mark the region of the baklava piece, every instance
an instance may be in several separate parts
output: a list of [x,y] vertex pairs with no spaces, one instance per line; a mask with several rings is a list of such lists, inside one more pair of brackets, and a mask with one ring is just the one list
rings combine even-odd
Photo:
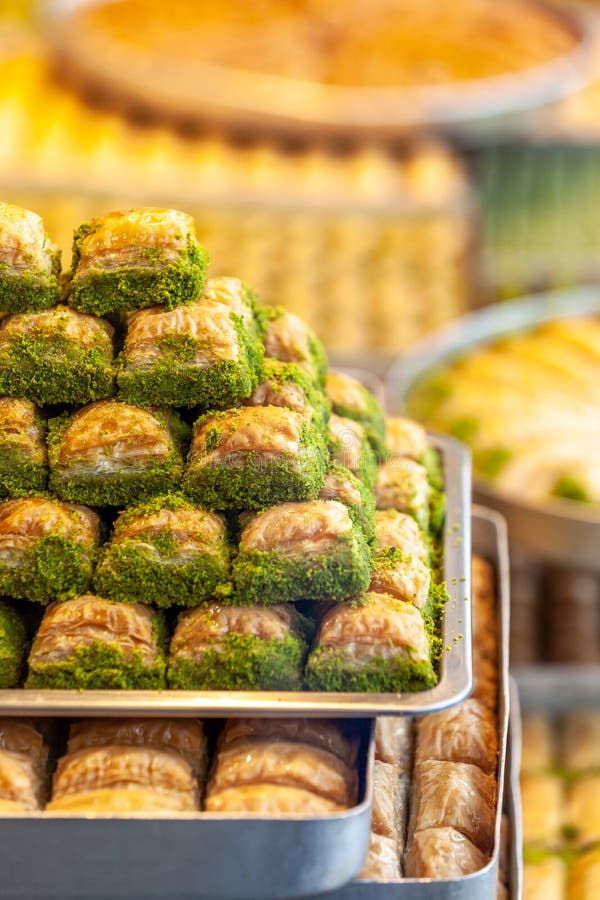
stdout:
[[281,502],[315,498],[323,485],[326,469],[326,448],[321,434],[309,425],[300,414],[287,409],[268,406],[235,409],[203,416],[196,422],[184,484],[185,490],[201,505],[209,509],[258,509]]
[[124,348],[118,360],[117,382],[120,396],[127,401],[138,404],[166,404],[179,407],[200,407],[204,409],[227,408],[247,398],[257,386],[263,350],[261,342],[247,327],[239,316],[223,304],[200,300],[171,310],[155,307],[137,312],[129,319]]
[[321,387],[325,388],[328,368],[327,357],[322,344],[305,322],[295,315],[280,308],[265,307],[264,312],[267,319],[267,324],[264,342],[266,357],[280,360],[284,362],[294,362],[303,367]]
[[7,602],[0,600],[0,689],[12,688],[19,684],[23,673],[27,650],[27,638],[25,624],[20,614],[11,606]]
[[48,310],[10,316],[0,324],[0,393],[27,398],[39,404],[82,404],[107,397],[114,393],[112,326],[103,320],[93,316],[84,315],[66,306],[58,306]]
[[219,276],[206,279],[204,290],[204,299],[206,303],[217,303],[226,306],[241,319],[243,323],[260,341],[262,346],[267,324],[264,311],[257,294],[240,279],[236,277],[226,276]]
[[420,528],[412,517],[392,509],[375,510],[375,528],[376,544],[379,549],[394,548],[400,551],[404,556],[425,562],[429,562],[429,553],[427,543]]
[[280,740],[310,745],[327,751],[338,757],[351,767],[356,765],[359,748],[359,737],[350,721],[321,719],[283,718],[241,718],[227,720],[219,736],[219,744],[220,748],[238,741],[244,741],[257,738],[261,739]]
[[387,418],[385,422],[385,430],[386,446],[388,453],[395,457],[408,457],[420,463],[426,455],[429,448],[427,434],[423,426],[409,418],[396,416]]
[[498,743],[496,719],[492,712],[477,700],[472,698],[450,709],[423,717],[417,723],[417,734],[415,758],[416,764],[430,760],[443,760],[476,765],[487,774],[495,774],[498,760]]
[[126,506],[178,488],[183,470],[182,452],[186,429],[174,413],[143,409],[116,401],[101,401],[87,406],[72,415],[62,416],[49,422],[48,448],[50,472],[49,487],[61,498],[96,506]]
[[405,875],[410,878],[423,878],[437,880],[448,880],[461,879],[482,869],[488,864],[488,858],[465,834],[453,827],[433,827],[417,832],[414,836],[405,857]]
[[305,789],[277,784],[252,784],[233,787],[207,796],[205,806],[207,812],[229,814],[242,813],[257,816],[291,816],[314,817],[340,812],[343,808],[332,800]]
[[300,414],[312,425],[322,430],[325,435],[329,416],[329,408],[325,395],[306,372],[297,363],[287,363],[271,359],[265,359],[262,367],[258,385],[251,395],[245,402],[245,406],[272,406],[286,408]]
[[369,590],[379,593],[385,593],[405,602],[410,603],[419,609],[424,609],[428,603],[431,580],[431,573],[428,567],[420,560],[406,555],[401,551],[395,548],[377,549],[374,555],[373,564],[373,570]]
[[0,396],[0,499],[39,492],[45,488],[47,477],[47,454],[45,442],[45,428],[39,413],[31,401]]
[[412,516],[425,533],[429,527],[429,512],[430,488],[426,470],[422,465],[407,458],[394,458],[382,464],[378,469],[376,487],[376,505],[379,510],[392,509]]
[[368,587],[371,570],[371,555],[362,530],[354,523],[346,506],[338,501],[313,500],[294,503],[286,503],[271,507],[253,517],[242,531],[238,553],[233,563],[234,601],[243,604],[269,604],[299,600],[342,600]]
[[309,625],[291,604],[266,607],[239,607],[210,604],[181,613],[171,642],[168,675],[169,686],[176,689],[193,690],[295,690],[301,685],[303,664],[306,657]]
[[373,545],[375,541],[375,505],[373,492],[349,470],[334,462],[328,468],[324,484],[319,494],[319,499],[326,500],[335,500],[347,505],[351,518],[361,527],[369,545]]
[[402,856],[402,850],[406,825],[406,806],[403,781],[399,777],[396,767],[392,764],[375,760],[373,771],[373,804],[371,816],[371,830],[377,834],[394,839]]
[[100,538],[100,519],[94,511],[83,507],[38,497],[8,500],[0,504],[0,595],[31,600],[45,604],[54,599],[65,599],[88,589],[91,583],[96,553]]
[[180,754],[172,750],[138,746],[113,744],[109,746],[89,747],[69,753],[60,759],[53,780],[52,797],[46,808],[49,812],[71,813],[90,812],[96,813],[191,812],[198,808],[199,798],[198,783],[192,768]]
[[117,603],[89,594],[49,606],[35,636],[29,658],[29,669],[26,688],[118,689],[158,689],[164,687],[166,630],[162,613],[151,610],[148,606]]
[[189,215],[173,210],[145,208],[111,213],[94,219],[78,228],[74,235],[72,268],[69,289],[69,304],[80,311],[99,315],[160,305],[171,309],[180,304],[189,303],[202,293],[208,259],[205,250],[198,244],[193,221]]
[[337,691],[401,692],[421,690],[434,685],[437,681],[431,658],[431,647],[422,615],[414,606],[387,595],[368,592],[357,597],[350,603],[338,604],[328,611],[323,618],[314,649],[309,658],[306,670],[307,683],[311,689]]
[[40,310],[56,304],[59,299],[60,252],[51,244],[45,231],[43,221],[36,213],[11,204],[0,203],[0,312],[7,313]]
[[327,379],[327,395],[334,413],[339,416],[356,421],[364,427],[366,434],[377,459],[382,460],[387,456],[385,437],[385,417],[382,408],[370,391],[355,378],[340,372],[330,372]]
[[332,461],[351,471],[357,477],[371,490],[375,484],[377,472],[376,461],[364,428],[359,423],[332,413],[329,418],[328,429],[328,443]]
[[398,847],[394,839],[371,832],[367,857],[358,878],[360,880],[380,882],[397,882],[401,877],[401,871]]
[[196,606],[213,595],[219,588],[230,589],[230,566],[226,524],[221,516],[195,507],[179,495],[167,495],[127,510],[115,521],[110,542],[103,547],[95,575],[94,586],[99,595],[118,601],[153,604],[159,607],[180,606]]
[[15,815],[40,809],[45,799],[47,774],[48,748],[41,735],[28,720],[10,719],[0,719],[0,815]]
[[406,717],[394,717],[386,716],[376,718],[375,743],[375,758],[383,762],[393,764],[401,776],[410,773],[412,762],[413,720]]

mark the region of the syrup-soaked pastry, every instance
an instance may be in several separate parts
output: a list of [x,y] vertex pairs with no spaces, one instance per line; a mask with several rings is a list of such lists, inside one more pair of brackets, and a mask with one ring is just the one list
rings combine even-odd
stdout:
[[324,484],[319,494],[319,499],[326,500],[337,500],[347,506],[351,516],[361,527],[368,543],[372,545],[375,540],[375,505],[373,492],[359,479],[351,471],[332,461],[327,471]]
[[395,548],[387,548],[376,551],[373,558],[373,570],[369,590],[374,592],[388,594],[402,601],[410,603],[419,609],[423,609],[428,601],[431,582],[431,571],[421,560],[411,557],[406,557],[403,552]]
[[431,649],[422,614],[415,607],[388,595],[369,592],[357,596],[352,603],[338,604],[328,611],[321,622],[314,649],[309,658],[306,670],[307,684],[314,689],[346,691],[395,692],[421,690],[437,683],[431,659]]
[[578,847],[585,848],[600,841],[600,774],[594,773],[586,773],[577,778],[567,786],[563,816],[563,833]]
[[219,747],[250,738],[291,741],[307,744],[324,749],[338,757],[351,767],[356,765],[359,747],[358,735],[353,730],[350,723],[339,720],[318,719],[244,718],[228,719],[219,737]]
[[181,446],[186,430],[174,413],[144,409],[117,401],[101,401],[84,407],[71,416],[65,416],[49,421],[49,440],[50,487],[60,498],[97,506],[126,506],[178,488],[183,469]]
[[227,307],[240,318],[245,326],[262,341],[266,327],[266,318],[259,299],[255,292],[239,278],[228,276],[218,276],[206,279],[204,290],[204,302],[209,303],[218,303]]
[[72,269],[69,287],[69,304],[80,311],[99,315],[160,305],[171,309],[178,305],[190,302],[202,293],[208,259],[205,250],[198,244],[192,217],[176,210],[144,208],[110,213],[82,225],[74,232]]
[[35,637],[29,657],[29,671],[25,687],[36,688],[65,688],[88,689],[116,688],[125,689],[156,689],[164,686],[165,661],[164,657],[165,625],[161,614],[144,605],[116,603],[90,594],[86,594],[48,607]]
[[562,843],[562,832],[565,794],[563,780],[556,774],[543,774],[521,775],[522,816],[523,838],[524,845],[554,848],[559,848]]
[[375,527],[376,545],[379,549],[394,548],[402,552],[404,556],[427,562],[429,557],[427,546],[422,532],[413,517],[393,509],[375,510]]
[[437,880],[448,880],[461,879],[482,869],[488,864],[488,857],[464,834],[452,826],[427,828],[414,834],[405,857],[405,876],[411,878],[425,878]]
[[141,787],[127,785],[119,787],[88,790],[73,794],[67,794],[51,799],[45,808],[47,813],[75,816],[83,814],[92,814],[96,816],[110,816],[138,814],[150,814],[154,817],[166,814],[192,812],[197,809],[197,805],[187,792],[167,792]]
[[392,764],[375,760],[373,774],[373,804],[371,816],[371,831],[386,837],[394,838],[400,849],[404,838],[404,832],[406,825],[406,805],[402,787],[402,783],[397,768]]
[[119,358],[117,380],[120,397],[136,405],[165,404],[179,407],[226,408],[246,399],[257,386],[263,350],[259,338],[248,329],[239,316],[224,305],[216,302],[207,303],[201,300],[171,309],[156,307],[139,311],[129,319],[124,348]]
[[478,701],[471,698],[458,705],[447,710],[424,717],[417,722],[415,760],[416,764],[430,760],[443,760],[476,765],[487,774],[495,774],[498,761],[498,743],[496,719],[492,712]]
[[44,779],[47,773],[49,749],[42,735],[30,719],[26,719],[5,717],[0,719],[0,751],[7,752],[20,757],[29,762],[40,780]]
[[266,604],[298,600],[342,600],[368,587],[371,570],[371,555],[362,530],[354,523],[346,506],[338,501],[314,500],[273,506],[256,515],[242,531],[239,548],[233,567],[236,602]]
[[80,313],[67,306],[61,305],[48,310],[16,314],[8,317],[0,324],[0,393],[29,399],[39,404],[81,404],[108,397],[114,392],[113,345],[113,328],[109,323],[97,317]]
[[[52,801],[59,800],[68,795],[80,795],[94,791],[110,789],[147,789],[177,798],[180,808],[191,810],[197,809],[199,795],[198,784],[191,766],[182,756],[175,751],[150,747],[112,744],[108,746],[88,747],[68,754],[59,760],[53,780]],[[52,809],[51,801],[48,808]]]
[[585,772],[592,770],[600,770],[600,713],[593,710],[577,710],[566,714],[562,717],[560,730],[561,746],[560,761],[563,768],[572,773]]
[[[557,750],[555,734],[552,721],[546,713],[527,711],[523,713],[522,724],[521,774],[539,774],[549,771],[557,764]],[[566,764],[566,752],[563,751],[564,759]],[[566,748],[566,741],[563,746]]]
[[385,427],[386,446],[389,453],[393,456],[407,457],[420,462],[426,454],[429,446],[426,432],[423,426],[410,418],[399,416],[386,418]]
[[315,498],[323,484],[327,465],[325,444],[322,435],[297,412],[277,407],[269,406],[233,409],[204,416],[196,422],[184,484],[186,491],[201,505],[209,509],[258,509],[281,502]]
[[375,739],[375,758],[383,762],[393,764],[398,771],[400,776],[406,775],[410,773],[412,762],[413,722],[410,717],[397,717],[385,716],[376,718]]
[[16,687],[20,683],[24,668],[28,646],[25,624],[21,612],[4,600],[0,600],[0,689]]
[[356,379],[344,373],[338,372],[329,372],[326,385],[327,393],[333,412],[339,416],[359,422],[364,428],[372,448],[377,458],[382,460],[387,455],[385,439],[385,416],[381,406],[370,391]]
[[321,343],[306,323],[297,316],[280,308],[265,307],[264,311],[267,321],[266,333],[264,339],[265,357],[296,363],[306,370],[321,387],[325,387],[328,367],[326,353]]
[[220,748],[207,790],[207,798],[228,789],[253,784],[274,784],[308,790],[342,807],[351,807],[357,802],[358,778],[355,769],[349,766],[339,757],[319,747],[294,741],[250,738],[224,745]]
[[484,854],[491,854],[494,840],[496,789],[495,778],[484,773],[476,765],[434,760],[428,760],[415,766],[410,830],[409,846],[417,832],[432,828],[451,827],[464,834]]
[[429,503],[431,491],[425,467],[409,458],[394,458],[379,466],[376,485],[376,505],[378,509],[393,509],[411,515],[423,530],[427,531],[429,524]]
[[196,606],[213,595],[222,586],[229,586],[230,568],[226,523],[221,516],[195,507],[181,496],[173,494],[157,498],[123,512],[115,522],[110,542],[104,546],[95,575],[95,588],[98,593],[111,599],[127,602],[153,604],[160,607],[178,606]]
[[45,797],[46,791],[48,756],[48,748],[42,736],[28,720],[4,718],[0,720],[0,814],[12,815],[27,811],[39,809]]
[[97,513],[85,507],[39,497],[29,497],[5,501],[0,504],[0,594],[45,603],[53,599],[64,599],[86,590],[90,586],[97,547],[100,539],[100,521]]
[[[566,900],[596,900],[600,894],[600,848],[596,847],[576,857],[571,863],[569,869]],[[549,900],[550,895],[546,894],[543,900]],[[526,899],[529,900],[529,894]]]
[[[526,856],[523,867],[523,897],[527,900],[565,900],[567,887],[567,876],[568,870],[567,865],[561,857],[546,855],[538,860],[530,861]],[[570,900],[583,900],[584,895],[576,892]],[[577,880],[575,871],[574,872],[574,884]]]
[[382,882],[391,882],[398,881],[401,877],[401,871],[399,849],[395,839],[371,832],[369,842],[368,854],[363,867],[358,877],[359,880]]
[[86,748],[119,745],[146,747],[177,752],[189,764],[196,776],[201,776],[206,769],[207,755],[207,743],[202,722],[197,719],[152,718],[148,719],[126,718],[95,718],[75,721],[70,725],[67,749],[69,755]]
[[31,401],[9,397],[0,397],[0,499],[40,492],[45,488],[47,476],[47,454],[45,442],[45,428],[39,412]]
[[365,484],[369,490],[373,487],[376,477],[376,460],[363,426],[354,420],[342,417],[332,413],[329,418],[328,429],[328,439],[331,457],[332,461],[349,470]]
[[36,213],[2,201],[0,205],[0,313],[8,313],[38,310],[52,306],[59,301],[60,252],[50,241],[46,233],[42,219]]
[[267,784],[252,784],[229,788],[207,796],[205,802],[206,812],[227,814],[236,813],[244,813],[256,815],[279,816],[304,816],[313,817],[339,812],[344,808],[331,800],[306,789],[269,783]]
[[303,664],[306,656],[309,625],[292,604],[281,604],[268,607],[250,606],[228,606],[215,602],[181,613],[171,642],[168,675],[169,687],[177,689],[206,690],[253,690],[297,689],[301,686]]
[[308,373],[295,363],[288,363],[272,359],[264,359],[257,387],[245,402],[246,406],[274,406],[290,409],[302,415],[309,423],[326,432],[329,415],[329,407],[325,396]]

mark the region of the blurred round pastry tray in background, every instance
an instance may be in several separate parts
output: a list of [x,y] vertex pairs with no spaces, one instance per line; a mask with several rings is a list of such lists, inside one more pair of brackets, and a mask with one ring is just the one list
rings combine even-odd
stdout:
[[[600,288],[590,286],[572,290],[533,295],[518,300],[499,303],[459,319],[446,328],[415,346],[413,350],[394,363],[388,374],[388,398],[392,412],[410,406],[410,398],[419,383],[423,383],[437,370],[441,369],[475,349],[491,343],[498,339],[533,330],[538,326],[561,319],[598,315],[600,311]],[[572,500],[553,498],[538,502],[532,502],[475,475],[473,487],[474,498],[503,514],[508,523],[511,543],[534,554],[546,562],[596,572],[600,571],[600,510],[597,506]]]
[[173,119],[293,133],[398,136],[403,131],[433,126],[466,136],[482,136],[522,125],[530,113],[579,89],[591,80],[587,16],[528,0],[506,0],[501,4],[467,0],[447,4],[429,0],[416,5],[410,0],[383,0],[375,8],[366,0],[355,0],[341,7],[314,0],[238,4],[233,0],[171,0],[46,0],[45,23],[59,70],[83,90]]

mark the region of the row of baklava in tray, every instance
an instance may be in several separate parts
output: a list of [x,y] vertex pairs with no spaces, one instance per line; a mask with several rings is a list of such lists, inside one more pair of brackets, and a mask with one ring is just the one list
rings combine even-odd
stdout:
[[600,714],[596,709],[575,709],[557,718],[545,713],[530,711],[523,714],[521,778],[524,852],[524,900],[596,900],[600,891]]

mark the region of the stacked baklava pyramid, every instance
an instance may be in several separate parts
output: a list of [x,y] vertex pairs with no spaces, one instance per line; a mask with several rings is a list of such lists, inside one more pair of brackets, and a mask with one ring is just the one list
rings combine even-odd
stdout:
[[[0,203],[0,521],[0,654],[0,685],[45,688],[309,689],[388,691],[420,690],[436,683],[440,612],[445,596],[438,573],[443,494],[438,457],[418,425],[403,419],[388,420],[369,391],[348,375],[328,373],[325,351],[303,322],[282,310],[263,306],[253,292],[235,277],[206,278],[207,256],[197,240],[192,219],[179,211],[149,208],[113,213],[84,224],[74,234],[72,270],[61,276],[59,258],[37,214]],[[33,637],[26,673],[23,669],[28,634]]]

